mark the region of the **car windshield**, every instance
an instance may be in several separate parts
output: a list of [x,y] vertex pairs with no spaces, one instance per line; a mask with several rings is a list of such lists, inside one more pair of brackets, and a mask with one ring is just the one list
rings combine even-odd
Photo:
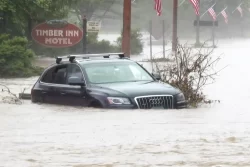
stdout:
[[96,84],[107,83],[126,82],[147,81],[153,81],[153,78],[142,68],[136,63],[132,62],[108,62],[106,63],[98,63],[84,64],[84,67],[86,71],[87,75],[88,78],[90,82]]

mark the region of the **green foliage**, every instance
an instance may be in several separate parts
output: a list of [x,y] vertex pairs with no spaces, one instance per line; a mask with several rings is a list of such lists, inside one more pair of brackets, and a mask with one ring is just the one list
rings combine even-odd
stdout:
[[[131,32],[131,42],[130,40],[131,44],[130,43],[131,50],[131,54],[133,55],[140,54],[143,50],[142,34],[141,33],[139,29],[132,29]],[[117,40],[118,47],[118,50],[121,50],[122,44],[122,34],[121,37],[120,36]]]
[[[89,19],[90,19],[96,10],[101,9],[105,9],[111,5],[112,5],[111,1],[103,0],[76,0],[76,3],[72,3],[72,8],[76,15],[78,16],[82,16],[84,15]],[[78,18],[80,21],[80,17]]]
[[88,33],[87,42],[88,40],[88,50],[90,53],[94,53],[111,52],[117,52],[119,48],[116,46],[111,44],[110,41],[104,40],[98,41],[98,34],[96,33]]
[[91,53],[96,53],[107,52],[105,53],[112,52],[118,52],[119,50],[117,46],[111,44],[110,41],[104,40],[102,40],[96,43],[97,44],[89,45],[90,54]]
[[98,33],[88,33],[87,36],[87,43],[90,44],[94,44],[98,42]]
[[16,37],[10,38],[10,36],[6,34],[1,34],[0,37],[0,77],[23,77],[35,75],[39,74],[41,71],[37,68],[32,66],[32,61],[35,55],[34,54],[32,50],[28,49],[27,50],[28,41],[26,38],[20,37]]
[[3,26],[0,27],[0,32],[3,33],[8,33],[12,35],[22,36],[26,35],[27,38],[30,39],[30,35],[32,27],[35,23],[39,23],[44,21],[46,20],[55,19],[59,19],[65,17],[68,13],[71,8],[71,3],[73,3],[73,1],[67,0],[55,0],[57,1],[51,0],[21,0],[23,1],[17,0],[1,0],[0,3],[0,9],[2,16]]

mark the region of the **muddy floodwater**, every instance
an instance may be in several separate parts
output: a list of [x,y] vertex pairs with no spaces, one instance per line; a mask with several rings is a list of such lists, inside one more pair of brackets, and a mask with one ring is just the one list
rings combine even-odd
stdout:
[[[249,40],[243,41],[231,41],[222,43],[216,51],[217,55],[223,53],[223,59],[219,67],[230,65],[221,72],[215,84],[207,86],[204,91],[210,99],[220,100],[220,103],[203,106],[198,109],[170,110],[118,110],[92,109],[40,104],[34,104],[25,100],[22,105],[0,103],[0,167],[105,167],[138,167],[166,167],[170,166],[177,167],[250,167],[250,94],[250,72]],[[38,77],[23,79],[1,79],[0,83],[8,85],[12,91],[18,93],[24,88],[30,89]]]

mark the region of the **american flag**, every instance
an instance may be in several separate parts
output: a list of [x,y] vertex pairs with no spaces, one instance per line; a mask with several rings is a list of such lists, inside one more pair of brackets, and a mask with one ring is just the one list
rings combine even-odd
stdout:
[[195,10],[196,15],[199,15],[200,14],[199,9],[200,11],[199,6],[199,0],[189,0],[192,4]]
[[241,15],[242,18],[243,16],[243,11],[241,7],[242,6],[238,6],[237,9],[240,13]]
[[162,12],[162,1],[160,0],[153,0],[155,1],[155,5],[154,8],[156,11],[158,16],[160,16]]
[[215,22],[216,20],[216,13],[213,8],[213,6],[209,8],[208,11],[211,16]]
[[225,20],[225,23],[228,24],[228,16],[225,10],[227,9],[224,9],[221,13]]

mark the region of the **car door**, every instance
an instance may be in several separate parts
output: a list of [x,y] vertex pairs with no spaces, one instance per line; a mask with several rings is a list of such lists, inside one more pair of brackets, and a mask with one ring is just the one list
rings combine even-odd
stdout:
[[62,99],[64,105],[65,104],[75,106],[86,106],[86,89],[80,86],[70,85],[68,84],[67,79],[72,76],[75,76],[81,78],[82,81],[85,81],[83,75],[81,68],[78,65],[74,64],[69,64],[67,70],[66,84],[61,86],[59,89],[60,89],[60,93],[61,95],[60,99]]
[[45,72],[40,81],[40,86],[38,90],[36,90],[38,93],[39,101],[45,103],[52,103],[52,104],[56,103],[56,99],[55,96],[56,96],[55,92],[56,86],[53,82],[53,76],[55,69],[56,71],[56,66],[54,66],[45,71]]
[[58,104],[66,104],[65,99],[65,95],[62,91],[62,88],[66,86],[67,85],[66,81],[67,75],[68,64],[60,64],[62,65],[58,65],[54,71],[52,77],[53,75],[53,80],[52,82],[54,86],[54,90],[53,88],[51,95],[53,96],[53,103]]

